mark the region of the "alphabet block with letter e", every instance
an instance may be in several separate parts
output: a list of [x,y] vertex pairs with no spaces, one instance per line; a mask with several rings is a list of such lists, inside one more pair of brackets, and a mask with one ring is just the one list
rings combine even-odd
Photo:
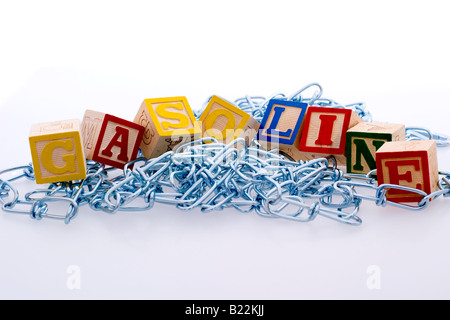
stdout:
[[364,174],[376,168],[376,152],[385,142],[392,141],[405,141],[405,124],[376,123],[372,122],[361,122],[348,130],[346,134],[346,146],[347,168],[347,173],[355,173]]
[[[437,158],[436,141],[432,140],[425,140],[421,141],[404,141],[386,142],[380,147],[376,153],[377,175],[378,185],[387,184],[394,184],[421,190],[428,194],[438,190],[439,188],[438,184],[439,178]],[[386,195],[387,200],[400,203],[403,202],[419,202],[423,197],[416,193],[391,188],[387,190]]]
[[168,98],[159,98],[145,99],[134,119],[134,122],[145,127],[143,138],[140,146],[143,154],[147,159],[154,158],[168,151],[175,151],[179,145],[201,138],[201,129],[195,118],[189,103],[185,97],[170,97]]
[[226,144],[238,138],[244,138],[248,146],[258,132],[259,124],[254,118],[231,103],[219,97],[214,95],[210,99],[206,107],[199,118],[199,121],[202,127],[202,133],[203,137],[212,137],[219,141],[218,142]]
[[36,183],[41,184],[76,180],[80,180],[86,178],[86,162],[82,144],[80,128],[80,121],[76,119],[72,120],[67,120],[36,124],[32,125],[29,136],[29,140]]
[[86,110],[82,123],[82,132],[83,142],[86,158],[121,169],[129,162],[136,159],[142,139],[144,131],[144,127],[133,122],[108,114],[91,110]]
[[279,149],[280,153],[284,154],[296,162],[300,160],[304,157],[299,150],[299,146],[304,118],[308,105],[305,103],[285,100],[271,99],[268,104],[257,137],[258,142],[267,150],[275,149]]
[[299,149],[302,153],[305,161],[317,158],[326,157],[331,155],[335,157],[338,165],[344,166],[346,163],[345,151],[346,139],[346,131],[363,121],[355,112],[350,109],[340,108],[310,106],[305,116],[304,126],[300,142]]

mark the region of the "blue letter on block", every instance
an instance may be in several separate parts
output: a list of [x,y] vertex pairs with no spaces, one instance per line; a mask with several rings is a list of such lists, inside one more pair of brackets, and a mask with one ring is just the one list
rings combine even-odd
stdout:
[[[308,105],[305,103],[283,100],[272,99],[269,102],[261,124],[257,139],[261,141],[274,142],[282,144],[293,145],[299,132]],[[285,128],[280,131],[281,127]]]

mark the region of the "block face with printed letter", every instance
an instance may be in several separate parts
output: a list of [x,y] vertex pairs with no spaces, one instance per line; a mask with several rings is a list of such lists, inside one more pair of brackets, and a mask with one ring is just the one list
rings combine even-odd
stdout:
[[219,97],[214,95],[210,99],[206,107],[199,118],[202,129],[202,137],[214,137],[218,142],[227,144],[238,138],[244,138],[248,146],[258,132],[259,124],[254,118],[231,103]]
[[82,144],[80,128],[80,121],[77,119],[35,124],[30,128],[29,140],[36,183],[41,184],[76,180],[80,180],[86,178],[86,162]]
[[[389,184],[399,185],[421,190],[428,194],[438,190],[439,188],[438,184],[439,178],[437,158],[436,141],[432,140],[425,140],[421,141],[403,141],[387,142],[381,146],[376,153],[377,173],[378,185]],[[403,202],[417,202],[424,198],[416,193],[391,188],[387,190],[386,195],[387,200],[400,203]]]
[[144,127],[130,121],[108,114],[91,110],[86,110],[83,119],[81,129],[86,158],[95,161],[118,168],[123,169],[125,165],[132,160],[136,159],[142,139],[144,131]]
[[175,151],[177,147],[183,144],[201,138],[201,129],[186,98],[182,97],[154,98],[144,100],[134,119],[134,122],[144,127],[144,133],[141,145],[141,150],[144,156],[148,159],[157,157],[168,151]]
[[299,102],[285,100],[271,99],[268,104],[257,136],[257,140],[264,148],[269,150],[274,149],[279,149],[281,153],[285,154],[293,160],[297,161],[302,159],[302,155],[299,150],[299,146],[303,124],[304,117],[308,108],[308,104]]
[[372,122],[361,122],[348,130],[346,134],[346,141],[347,173],[352,173],[365,174],[374,169],[376,169],[376,152],[385,142],[394,141],[405,141],[405,124],[376,123]]
[[332,155],[336,158],[338,165],[346,165],[346,160],[345,154],[346,148],[346,131],[363,121],[352,109],[325,107],[318,107],[310,106],[305,116],[304,126],[300,142],[299,149],[303,154],[305,160],[315,159]]

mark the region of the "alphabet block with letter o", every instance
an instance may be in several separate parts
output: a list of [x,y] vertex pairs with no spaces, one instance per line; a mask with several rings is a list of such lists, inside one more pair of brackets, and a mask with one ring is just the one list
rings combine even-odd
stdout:
[[[421,190],[429,194],[439,189],[438,183],[439,177],[437,159],[436,141],[432,140],[425,140],[421,141],[404,141],[386,142],[380,147],[376,153],[377,174],[378,184],[394,184]],[[387,200],[400,203],[403,202],[417,202],[424,198],[416,193],[391,188],[387,190],[386,195]]]
[[36,183],[41,184],[84,179],[86,176],[86,163],[82,144],[80,128],[80,121],[76,119],[36,124],[31,127],[29,136],[29,140]]
[[403,124],[380,123],[368,122],[361,122],[347,131],[346,138],[347,173],[353,173],[364,174],[376,168],[376,152],[385,142],[392,141],[405,141],[405,125]]
[[336,158],[338,165],[346,165],[345,149],[346,151],[346,131],[363,121],[352,109],[325,107],[316,107],[310,106],[306,112],[304,125],[302,135],[300,142],[299,149],[303,154],[305,160],[329,156],[332,155]]
[[213,137],[221,143],[228,143],[238,138],[244,138],[248,146],[251,143],[259,128],[259,123],[248,114],[224,99],[214,95],[210,99],[206,107],[199,118],[199,121],[202,127],[202,133],[203,137]]
[[299,146],[301,135],[304,117],[308,107],[306,103],[285,100],[271,99],[268,104],[262,121],[260,130],[258,132],[257,141],[266,149],[279,149],[279,151],[290,158],[295,161],[301,160],[303,156],[299,150]]
[[143,138],[140,146],[143,154],[147,159],[154,158],[168,151],[175,150],[182,144],[201,138],[201,129],[195,118],[189,103],[185,97],[170,97],[168,98],[161,98],[145,99],[134,119],[134,122],[145,127]]
[[86,110],[82,123],[82,132],[83,142],[86,158],[121,169],[129,162],[136,159],[142,139],[144,131],[144,127],[130,121],[97,111],[90,110]]

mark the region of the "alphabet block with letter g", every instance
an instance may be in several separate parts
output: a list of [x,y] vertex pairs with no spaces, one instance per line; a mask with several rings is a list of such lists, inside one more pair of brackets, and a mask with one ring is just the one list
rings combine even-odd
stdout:
[[[386,142],[380,147],[376,153],[376,162],[378,185],[387,184],[399,185],[421,190],[429,194],[439,189],[438,183],[439,179],[436,144],[436,140],[424,140],[420,141],[402,141]],[[390,188],[386,193],[386,199],[397,203],[408,202],[418,202],[424,197],[413,192]]]
[[121,169],[129,162],[136,159],[142,139],[144,131],[144,127],[133,122],[108,114],[91,110],[86,110],[82,123],[82,132],[83,142],[86,158]]
[[81,139],[80,124],[79,120],[76,119],[72,120],[66,120],[54,122],[42,123],[32,125],[29,136],[29,140],[36,183],[40,184],[76,180],[80,180],[86,178],[86,162]]

